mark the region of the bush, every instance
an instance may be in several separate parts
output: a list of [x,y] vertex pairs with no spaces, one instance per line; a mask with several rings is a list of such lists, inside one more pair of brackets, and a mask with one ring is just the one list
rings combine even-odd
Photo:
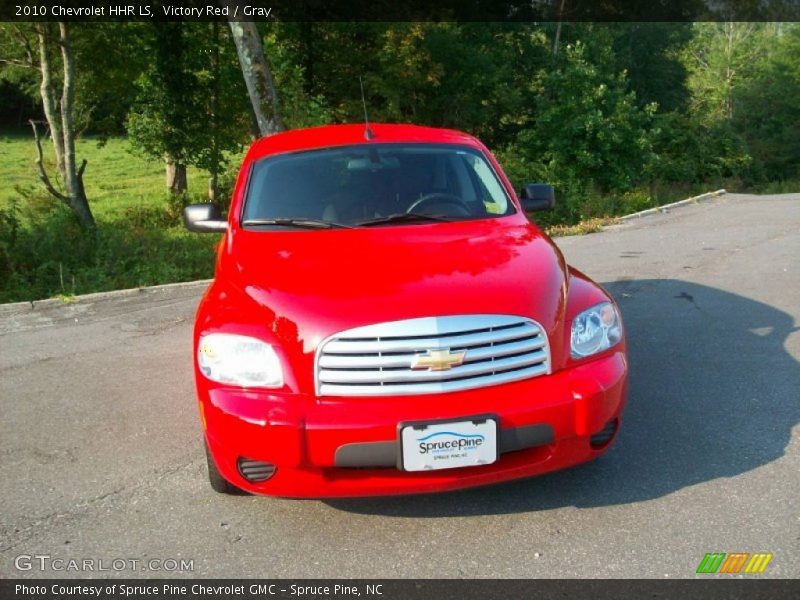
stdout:
[[200,236],[184,231],[180,225],[174,225],[166,210],[142,207],[129,207],[119,219],[107,221],[98,220],[98,229],[93,232],[83,231],[69,209],[57,205],[44,215],[22,217],[18,202],[14,202],[0,212],[0,302],[22,301],[207,278],[213,275],[215,236]]
[[0,209],[0,284],[9,279],[14,272],[13,251],[16,243],[19,227],[20,226],[18,205],[16,201],[12,201],[8,209]]
[[217,188],[217,201],[223,213],[227,213],[230,206],[234,189],[238,175],[239,169],[239,164],[233,164],[228,166],[218,175]]
[[655,206],[655,203],[648,193],[639,189],[626,191],[622,194],[618,201],[619,203],[614,212],[609,214],[623,215],[638,212]]
[[[192,203],[192,201],[188,193],[183,193],[181,194],[167,194],[165,200],[166,214],[173,224],[181,222],[183,211],[186,206]],[[200,203],[208,200],[199,200]]]
[[777,194],[796,193],[800,192],[800,180],[790,180],[786,181],[780,181],[772,182],[756,188],[756,191],[766,194]]
[[141,205],[127,206],[123,211],[123,218],[133,229],[163,229],[180,223],[180,212],[176,213],[174,208],[170,205],[166,207]]

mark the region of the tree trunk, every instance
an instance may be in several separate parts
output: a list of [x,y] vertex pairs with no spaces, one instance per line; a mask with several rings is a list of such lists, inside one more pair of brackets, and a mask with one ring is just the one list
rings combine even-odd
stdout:
[[187,190],[187,176],[186,165],[175,161],[171,158],[167,158],[166,173],[166,183],[170,193],[177,195],[185,193]]
[[252,142],[257,139],[261,136],[258,121],[252,106],[252,103],[249,108],[249,134]]
[[217,203],[219,194],[218,191],[218,171],[212,170],[210,174],[208,185],[208,198],[209,202],[213,203]]
[[273,79],[265,58],[259,33],[253,21],[236,20],[230,19],[229,23],[243,75],[261,136],[268,135],[284,129]]
[[43,109],[50,131],[51,139],[53,144],[57,167],[59,174],[63,174],[64,168],[64,152],[61,122],[58,116],[58,110],[52,75],[52,66],[50,61],[51,49],[50,51],[51,41],[47,23],[41,23],[36,25],[39,44],[41,75],[40,94],[42,99]]
[[213,21],[212,26],[213,45],[211,57],[212,83],[211,121],[212,139],[210,174],[208,193],[208,201],[216,204],[218,195],[218,175],[221,161],[219,117],[220,107],[220,92],[219,88],[220,74],[220,35],[218,21]]
[[74,65],[67,27],[65,22],[59,22],[60,37],[59,42],[61,50],[63,66],[63,79],[60,112],[61,116],[63,143],[63,159],[64,165],[62,173],[65,187],[69,197],[74,202],[79,195],[79,188],[76,167],[74,136],[74,129],[72,117],[74,70]]
[[75,188],[71,196],[73,200],[71,206],[73,210],[76,214],[84,227],[88,229],[94,229],[96,224],[86,196],[83,180],[83,174],[88,161],[84,159],[77,170],[75,178]]
[[562,27],[562,20],[565,0],[561,0],[558,17],[557,27],[554,40],[552,53],[553,57],[556,57],[558,53],[561,33]]

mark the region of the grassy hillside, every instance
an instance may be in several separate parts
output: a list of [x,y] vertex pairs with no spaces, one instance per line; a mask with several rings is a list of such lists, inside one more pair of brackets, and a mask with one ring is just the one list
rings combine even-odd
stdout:
[[[132,206],[157,206],[165,200],[165,176],[163,163],[146,159],[132,152],[127,140],[123,138],[111,138],[105,143],[90,138],[78,140],[76,152],[79,161],[85,158],[89,162],[84,176],[86,191],[95,216],[101,219],[120,214],[126,208]],[[15,186],[40,187],[35,164],[36,152],[31,133],[23,131],[11,134],[0,133],[0,178],[2,185],[0,192],[4,201],[14,197]],[[191,167],[188,172],[189,190],[191,194],[202,194],[207,185],[207,175]],[[44,146],[49,175],[54,174],[51,147]]]
[[[213,247],[219,236],[190,234],[180,224],[181,201],[172,200],[165,190],[164,165],[157,161],[149,161],[131,152],[126,139],[110,139],[105,145],[91,139],[79,140],[76,153],[79,159],[87,158],[88,164],[84,178],[87,195],[98,225],[96,235],[88,236],[81,232],[68,210],[45,192],[36,174],[34,145],[30,133],[0,133],[0,302],[27,300],[189,280],[210,277],[213,272]],[[188,176],[190,198],[201,202],[207,188],[207,174],[190,168]],[[48,156],[50,173],[53,178],[52,157]],[[51,148],[44,147],[49,156]]]

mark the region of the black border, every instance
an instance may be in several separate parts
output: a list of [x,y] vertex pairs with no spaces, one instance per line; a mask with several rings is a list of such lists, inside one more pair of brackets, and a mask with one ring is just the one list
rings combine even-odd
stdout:
[[[565,0],[434,0],[241,0],[124,0],[94,0],[90,3],[80,0],[0,0],[0,21],[52,21],[63,20],[73,22],[104,21],[124,22],[129,21],[226,21],[228,16],[207,14],[205,7],[227,6],[231,18],[239,3],[236,20],[252,20],[265,22],[358,21],[370,22],[413,21],[447,21],[470,22],[492,21],[527,22],[680,22],[705,21],[800,21],[800,2],[793,0]],[[52,9],[59,6],[70,8],[96,7],[95,16],[53,16]],[[135,7],[135,15],[122,17],[110,15],[108,7],[121,5]],[[271,10],[268,17],[247,17],[242,14],[244,5]],[[46,7],[45,16],[18,15],[17,6]],[[166,6],[197,10],[182,16],[167,16],[162,9]],[[150,7],[151,16],[139,15],[139,7]]]
[[[710,575],[691,580],[625,579],[540,579],[354,579],[195,579],[183,578],[146,580],[129,578],[109,580],[87,579],[0,579],[0,597],[4,600],[18,599],[75,600],[99,597],[75,594],[53,595],[52,585],[106,587],[116,585],[117,593],[102,593],[99,598],[125,598],[129,600],[152,600],[156,598],[208,599],[223,598],[243,600],[308,600],[364,598],[378,600],[514,600],[518,599],[545,600],[562,600],[576,598],[590,598],[594,600],[664,600],[678,598],[682,600],[784,600],[800,597],[800,579],[763,579],[756,577],[744,579]],[[122,596],[119,592],[120,586],[157,586],[162,589],[163,584],[186,586],[188,594],[134,594]],[[243,586],[243,592],[225,596],[221,595],[190,593],[194,584],[206,586]],[[291,585],[331,587],[331,594],[290,595]],[[361,596],[332,593],[336,584],[360,586]],[[28,594],[14,593],[17,584],[45,587],[46,594]],[[251,593],[250,585],[276,585],[274,595]],[[382,585],[381,595],[363,593],[366,585]]]

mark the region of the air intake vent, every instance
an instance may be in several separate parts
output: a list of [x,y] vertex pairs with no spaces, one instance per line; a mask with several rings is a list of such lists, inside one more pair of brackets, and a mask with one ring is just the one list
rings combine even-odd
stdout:
[[601,431],[591,436],[590,441],[591,446],[596,449],[606,445],[613,437],[618,427],[618,419],[610,420]]
[[243,457],[238,459],[238,469],[241,475],[250,482],[257,483],[265,481],[272,477],[276,469],[274,465],[269,463],[248,459]]
[[341,332],[321,343],[316,356],[316,389],[319,396],[370,396],[442,393],[484,387],[526,379],[550,373],[550,361],[547,335],[539,324],[529,319],[507,315],[459,315],[421,318],[376,324]]

